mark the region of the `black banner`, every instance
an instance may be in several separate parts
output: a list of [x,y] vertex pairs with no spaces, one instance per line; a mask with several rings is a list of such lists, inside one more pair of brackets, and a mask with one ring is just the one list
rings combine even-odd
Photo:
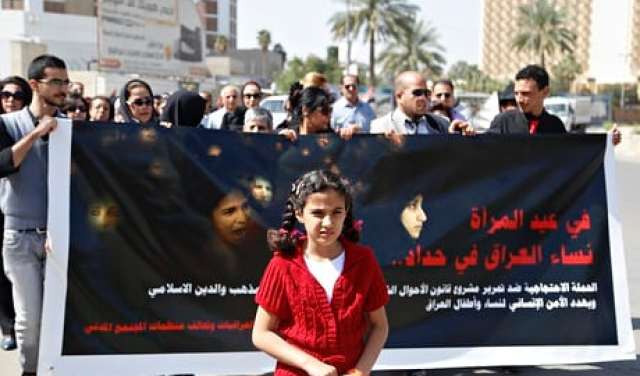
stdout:
[[392,299],[387,308],[391,329],[386,348],[618,345],[611,267],[604,167],[605,138],[601,136],[451,136],[407,137],[404,144],[397,147],[381,136],[359,136],[346,143],[335,136],[309,136],[292,143],[280,137],[193,129],[145,129],[127,126],[100,126],[78,123],[73,127],[70,206],[70,239],[62,355],[147,354],[254,351],[250,337],[256,307],[253,300],[263,270],[271,255],[264,238],[267,228],[277,228],[292,181],[309,170],[327,168],[347,176],[353,184],[356,217],[362,220],[362,242],[373,247],[385,274]]

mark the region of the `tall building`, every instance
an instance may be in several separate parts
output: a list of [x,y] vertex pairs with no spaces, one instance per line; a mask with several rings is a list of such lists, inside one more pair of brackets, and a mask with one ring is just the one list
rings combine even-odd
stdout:
[[[635,81],[640,73],[640,0],[551,0],[554,5],[566,13],[566,26],[576,34],[574,53],[576,60],[582,67],[583,74],[578,79],[582,81],[594,81],[598,83],[626,82]],[[525,65],[533,63],[540,63],[539,57],[528,51],[518,52],[513,46],[513,38],[519,31],[519,6],[531,3],[535,0],[484,0],[481,44],[482,48],[481,65],[482,70],[491,76],[498,79],[512,78],[519,69]],[[547,67],[554,66],[563,56],[558,53],[544,61]]]
[[228,47],[233,50],[237,49],[237,0],[203,0],[206,12],[206,29],[205,33],[206,37],[206,45],[209,51],[213,51],[215,44],[216,38],[221,35],[228,37]]

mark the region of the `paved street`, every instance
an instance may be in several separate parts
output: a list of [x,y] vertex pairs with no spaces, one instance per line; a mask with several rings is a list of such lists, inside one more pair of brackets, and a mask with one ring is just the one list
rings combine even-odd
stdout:
[[[640,196],[638,192],[640,185],[640,157],[636,158],[635,154],[626,153],[619,158],[617,164],[621,212],[623,221],[623,226],[630,291],[631,308],[637,353],[640,353],[640,273],[636,272],[640,269],[640,216]],[[626,362],[604,363],[588,365],[521,368],[509,371],[500,369],[474,369],[438,370],[428,371],[423,374],[430,376],[458,376],[484,374],[505,375],[515,373],[519,375],[564,376],[586,375],[591,376],[615,376],[640,375],[640,360]],[[6,376],[20,375],[17,352],[0,352],[0,376]],[[87,374],[91,374],[89,369]]]

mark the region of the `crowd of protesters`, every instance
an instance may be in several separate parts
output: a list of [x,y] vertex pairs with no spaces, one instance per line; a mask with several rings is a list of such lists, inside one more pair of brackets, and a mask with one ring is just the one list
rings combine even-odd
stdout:
[[[394,81],[394,110],[377,118],[373,108],[358,96],[358,76],[346,74],[341,81],[341,97],[336,100],[329,89],[327,78],[320,73],[310,72],[298,82],[292,83],[285,107],[287,115],[284,121],[275,125],[271,112],[259,106],[264,94],[259,82],[250,81],[241,86],[225,86],[215,100],[210,92],[197,93],[185,90],[155,95],[150,85],[141,79],[130,80],[113,96],[86,97],[82,83],[69,82],[65,62],[51,55],[43,55],[34,59],[29,66],[27,79],[11,75],[0,82],[0,204],[4,219],[2,270],[0,274],[0,322],[2,330],[2,350],[19,348],[23,375],[33,375],[36,370],[44,272],[46,229],[46,155],[47,135],[57,127],[56,117],[100,123],[133,123],[145,127],[197,127],[214,130],[277,134],[292,141],[301,136],[319,133],[334,133],[346,141],[359,134],[375,133],[383,134],[395,143],[402,143],[405,136],[455,133],[467,136],[476,134],[473,127],[455,108],[454,85],[450,80],[441,80],[430,86],[427,77],[417,72],[401,72]],[[489,132],[507,134],[527,134],[566,133],[559,119],[545,111],[543,101],[549,94],[549,76],[541,66],[529,65],[516,74],[513,91],[500,94],[501,113],[492,122]],[[613,143],[620,143],[620,133],[614,129]]]

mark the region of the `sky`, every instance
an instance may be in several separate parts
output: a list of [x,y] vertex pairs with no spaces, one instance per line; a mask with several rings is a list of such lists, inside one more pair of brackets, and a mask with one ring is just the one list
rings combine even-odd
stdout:
[[[346,9],[344,1],[334,0],[238,0],[238,48],[257,48],[257,31],[263,29],[270,31],[273,43],[281,43],[290,58],[294,56],[303,57],[313,54],[326,58],[326,47],[330,45],[339,45],[341,59],[346,59],[346,42],[339,44],[332,40],[328,21],[334,13]],[[441,1],[429,0],[412,0],[411,2],[421,7],[420,18],[434,26],[438,31],[440,44],[445,48],[447,67],[461,59],[473,64],[480,64],[480,41],[482,1],[474,0]],[[363,63],[368,63],[368,46],[359,39],[352,49],[352,58]]]

